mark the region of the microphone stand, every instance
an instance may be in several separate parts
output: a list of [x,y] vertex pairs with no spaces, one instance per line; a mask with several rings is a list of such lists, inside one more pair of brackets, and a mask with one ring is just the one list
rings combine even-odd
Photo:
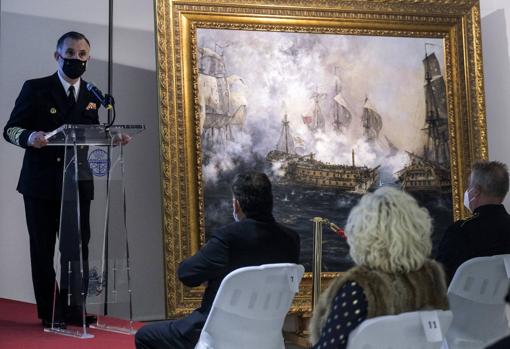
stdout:
[[[111,144],[107,150],[107,176],[106,183],[107,203],[108,207],[107,212],[108,217],[105,222],[105,229],[103,257],[103,275],[106,287],[103,309],[105,317],[108,315],[108,247],[109,225],[109,193],[110,187],[109,183],[110,179],[111,153]],[[113,8],[114,10],[113,1],[115,0],[108,0],[109,6],[108,13],[109,17],[108,24],[108,93],[105,97],[111,97],[112,87],[113,57]],[[112,103],[112,108],[108,109],[107,123],[105,126],[105,137],[110,137],[110,128],[114,121],[115,111],[114,103]]]
[[[111,159],[111,146],[113,146],[113,139],[107,149],[107,167],[106,190],[106,215],[104,231],[103,254],[103,267],[102,274],[104,278],[106,289],[105,289],[104,314],[106,317],[108,314],[108,294],[109,290],[108,283],[108,274],[109,276],[108,267],[109,235],[110,199],[110,181]],[[111,137],[110,128],[115,121],[116,115],[114,98],[109,94],[105,94],[105,100],[107,105],[111,105],[112,107],[107,109],[108,111],[108,123],[104,125],[105,136],[108,140]]]

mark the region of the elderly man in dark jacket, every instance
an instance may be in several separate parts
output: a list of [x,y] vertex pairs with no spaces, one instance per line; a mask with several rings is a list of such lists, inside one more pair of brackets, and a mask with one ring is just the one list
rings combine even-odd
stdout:
[[461,263],[473,258],[510,253],[510,217],[502,203],[508,191],[509,185],[509,176],[506,164],[495,161],[480,161],[473,165],[467,190],[464,195],[464,205],[473,213],[471,217],[464,220],[459,220],[448,228],[438,248],[436,259],[443,264],[447,276],[450,282]]

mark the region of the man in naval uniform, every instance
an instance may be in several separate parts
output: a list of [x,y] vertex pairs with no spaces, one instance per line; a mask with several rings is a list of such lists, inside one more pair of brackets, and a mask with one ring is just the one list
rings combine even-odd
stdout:
[[468,210],[472,212],[472,216],[467,219],[457,221],[447,229],[437,251],[436,259],[443,264],[448,280],[451,281],[457,269],[463,262],[476,257],[489,256],[510,253],[510,217],[502,203],[509,189],[509,176],[507,166],[501,162],[493,161],[478,161],[472,167],[468,187],[464,194],[464,204]]
[[[33,285],[37,306],[38,316],[46,328],[52,324],[54,291],[56,292],[55,323],[56,327],[65,327],[66,323],[81,325],[82,321],[82,310],[78,297],[69,302],[68,295],[80,296],[80,292],[86,292],[88,276],[88,244],[90,237],[89,217],[90,203],[93,198],[93,183],[90,168],[86,160],[87,152],[86,147],[80,149],[78,156],[80,177],[79,190],[82,248],[84,267],[84,285],[79,277],[78,286],[74,285],[76,279],[69,283],[61,283],[62,287],[59,291],[55,285],[55,271],[53,267],[54,248],[59,227],[64,156],[64,146],[49,146],[44,134],[66,124],[99,124],[98,111],[99,103],[86,87],[86,83],[81,77],[85,70],[89,59],[90,43],[84,35],[76,32],[68,32],[59,38],[54,56],[58,66],[57,72],[50,76],[25,81],[3,133],[5,140],[26,150],[17,189],[23,196],[30,243],[30,253]],[[79,269],[75,268],[79,256],[78,237],[77,233],[66,242],[61,238],[61,263],[65,259],[73,263],[73,275],[79,276]],[[67,286],[82,288],[72,290],[62,289]],[[94,321],[93,317],[86,317],[89,322]]]

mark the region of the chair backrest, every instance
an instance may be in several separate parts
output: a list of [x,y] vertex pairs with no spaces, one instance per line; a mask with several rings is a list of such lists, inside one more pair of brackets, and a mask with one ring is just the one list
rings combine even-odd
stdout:
[[363,322],[350,334],[347,349],[437,349],[441,348],[445,333],[450,325],[453,316],[451,311],[433,310],[428,311],[418,311],[378,317],[366,320]]
[[474,302],[484,304],[504,304],[504,298],[508,290],[510,275],[510,262],[510,255],[499,255],[495,256],[474,258],[465,262],[459,267],[454,276],[448,290],[448,294],[454,294]]
[[467,347],[470,342],[479,344],[473,347],[483,347],[487,344],[510,333],[506,319],[504,298],[509,288],[510,280],[510,255],[498,255],[496,256],[474,258],[463,263],[456,272],[448,290],[448,297],[450,308],[454,315],[454,319],[446,337],[450,349]]
[[296,264],[284,263],[241,268],[236,270],[225,277],[220,286],[196,347],[202,349],[208,348],[223,349],[261,349],[284,349],[284,343],[282,333],[283,322],[292,302],[294,295],[298,292],[301,279],[304,273],[304,267]]

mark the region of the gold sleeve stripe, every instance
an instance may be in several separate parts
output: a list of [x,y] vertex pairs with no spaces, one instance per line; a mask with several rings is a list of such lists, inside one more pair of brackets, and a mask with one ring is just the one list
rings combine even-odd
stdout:
[[21,135],[25,130],[25,129],[17,127],[12,127],[7,130],[7,135],[11,143],[12,143],[19,146],[19,138]]

